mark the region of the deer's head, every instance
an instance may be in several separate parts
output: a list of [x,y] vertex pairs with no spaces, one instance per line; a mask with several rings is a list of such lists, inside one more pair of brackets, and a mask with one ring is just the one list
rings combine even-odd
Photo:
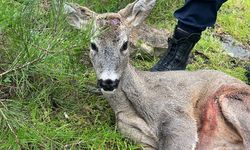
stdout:
[[132,29],[137,26],[141,24],[146,18],[149,14],[155,4],[155,0],[138,0],[131,4],[130,4],[125,8],[121,10],[117,13],[112,13],[98,14],[88,9],[88,8],[73,4],[65,4],[65,9],[68,14],[68,20],[71,25],[78,29],[84,28],[88,24],[92,21],[92,35],[90,43],[90,57],[93,65],[95,69],[99,84],[100,88],[104,91],[114,91],[118,86],[120,78],[126,67],[129,59],[129,37]]

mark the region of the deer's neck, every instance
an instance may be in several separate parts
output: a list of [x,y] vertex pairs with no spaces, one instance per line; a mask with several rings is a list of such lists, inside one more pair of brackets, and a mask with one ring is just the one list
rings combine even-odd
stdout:
[[121,113],[119,112],[131,113],[135,113],[147,122],[153,122],[153,116],[157,116],[153,113],[155,113],[153,109],[151,109],[153,104],[150,103],[150,97],[154,97],[153,93],[151,93],[149,89],[147,89],[144,79],[139,70],[138,72],[134,67],[129,64],[128,64],[120,80],[120,83],[118,89],[112,94],[105,94],[104,92],[104,96],[108,99],[109,103],[116,114]]
[[134,93],[135,92],[139,94],[143,94],[141,93],[145,92],[145,86],[144,79],[141,75],[140,72],[135,69],[132,65],[128,64],[124,72],[122,77],[121,78],[121,90],[126,92],[130,92]]
[[[126,99],[131,105],[133,108],[138,114],[139,115],[145,119],[149,121],[152,121],[153,119],[154,113],[151,108],[150,97],[153,96],[149,89],[148,89],[143,76],[141,72],[136,70],[134,67],[129,64],[128,65],[121,79],[121,85],[120,89],[124,95]],[[147,118],[145,118],[143,117],[147,116]]]

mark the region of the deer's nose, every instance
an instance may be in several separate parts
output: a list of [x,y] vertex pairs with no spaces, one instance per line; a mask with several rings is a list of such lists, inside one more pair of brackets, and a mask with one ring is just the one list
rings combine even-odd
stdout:
[[100,79],[99,81],[98,79],[98,86],[105,91],[113,91],[118,88],[119,80],[113,80],[109,79],[105,80]]

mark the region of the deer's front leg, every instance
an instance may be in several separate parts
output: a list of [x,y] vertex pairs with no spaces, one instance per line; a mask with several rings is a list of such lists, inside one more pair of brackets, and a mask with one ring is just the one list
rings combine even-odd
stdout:
[[117,124],[120,131],[128,137],[139,143],[140,143],[143,145],[145,150],[154,150],[158,149],[157,139],[154,133],[153,132],[143,119],[139,118],[135,113],[118,113],[117,116]]
[[188,115],[182,114],[183,115],[179,115],[175,116],[175,118],[170,119],[164,122],[160,125],[159,134],[160,135],[159,140],[159,150],[168,150],[166,149],[173,150],[194,150],[196,146],[198,139],[197,127],[195,121],[190,117]]

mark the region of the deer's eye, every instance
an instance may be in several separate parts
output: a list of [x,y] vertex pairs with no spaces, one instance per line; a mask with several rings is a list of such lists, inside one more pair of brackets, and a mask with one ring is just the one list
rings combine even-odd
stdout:
[[128,49],[128,41],[126,41],[121,48],[121,51],[124,51]]
[[97,52],[98,52],[98,48],[95,43],[91,43],[91,45],[90,45],[92,50],[96,51]]

